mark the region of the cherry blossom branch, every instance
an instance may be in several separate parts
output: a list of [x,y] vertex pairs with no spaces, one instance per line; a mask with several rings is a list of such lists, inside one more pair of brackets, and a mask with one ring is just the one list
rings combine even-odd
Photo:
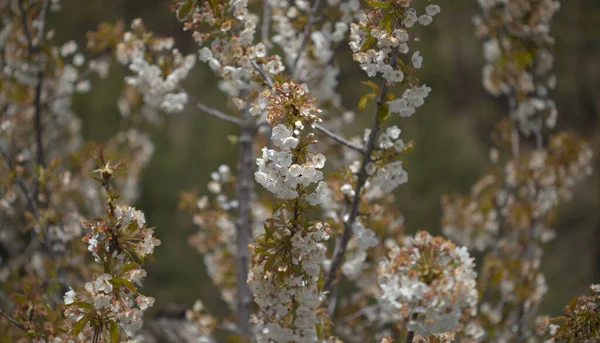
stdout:
[[20,323],[13,318],[8,314],[1,309],[0,310],[0,314],[4,316],[8,321],[20,329],[24,331],[26,331],[25,326]]
[[362,153],[366,152],[364,148],[353,143],[336,134],[319,124],[316,124],[315,127],[316,130],[322,133],[333,140],[341,144],[346,147],[361,153]]
[[[526,262],[530,259],[533,247],[534,231],[540,218],[538,217],[532,221],[528,231],[528,236],[523,254],[523,257]],[[536,150],[539,151],[543,149],[543,137],[542,133],[543,121],[539,112],[536,115],[538,121],[538,125],[536,125],[534,130],[534,134],[536,145]],[[522,300],[519,305],[518,319],[517,326],[517,337],[520,339],[523,333],[523,329],[526,325],[525,306],[525,302],[526,301]],[[536,179],[534,183],[536,191],[535,193],[537,198],[539,191],[540,187],[539,183]],[[533,199],[534,203],[537,199]]]
[[298,66],[299,61],[308,43],[310,30],[315,21],[315,14],[320,5],[320,0],[314,0],[313,4],[308,15],[308,19],[306,24],[305,24],[303,33],[304,35],[299,49],[296,56],[293,64],[291,68],[290,73],[292,77],[294,76]]
[[248,246],[250,241],[251,219],[251,208],[250,206],[254,192],[253,168],[254,162],[253,144],[255,139],[256,131],[256,127],[250,112],[250,103],[247,101],[246,107],[242,113],[242,117],[240,123],[241,131],[238,142],[239,146],[239,164],[237,170],[236,193],[238,204],[238,215],[236,221],[236,246],[237,250],[236,257],[236,276],[238,319],[238,330],[241,337],[248,338],[249,330],[250,306],[252,302],[252,295],[248,286],[249,250]]
[[270,77],[262,68],[262,67],[257,64],[255,60],[251,60],[250,62],[255,70],[256,70],[267,84],[271,87],[275,84],[274,83]]
[[[366,146],[363,155],[361,166],[359,171],[350,210],[348,218],[344,223],[344,231],[341,238],[338,242],[326,281],[323,288],[324,291],[330,291],[336,278],[337,272],[340,267],[346,251],[349,242],[352,236],[352,227],[357,217],[363,188],[368,178],[366,167],[371,161],[371,155],[375,148],[377,134],[380,128],[379,112],[382,108],[389,89],[387,82],[383,80],[377,100],[376,105],[376,109],[373,118],[373,122]],[[390,57],[389,64],[392,65],[398,59],[399,53],[398,49],[394,48]]]
[[232,123],[239,126],[242,126],[242,121],[238,118],[228,114],[226,114],[216,109],[207,106],[199,102],[196,102],[196,107],[200,110],[207,114],[228,122]]

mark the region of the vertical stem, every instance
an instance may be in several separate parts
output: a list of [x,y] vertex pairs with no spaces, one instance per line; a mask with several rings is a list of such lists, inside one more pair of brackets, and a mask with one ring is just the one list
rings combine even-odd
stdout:
[[244,341],[249,341],[249,328],[250,306],[252,300],[250,290],[247,283],[249,263],[249,252],[248,245],[250,240],[251,222],[251,211],[250,204],[254,193],[253,172],[253,164],[254,160],[253,151],[253,144],[255,137],[256,129],[248,107],[243,111],[241,121],[241,133],[239,139],[239,164],[237,170],[236,195],[238,202],[238,216],[236,222],[236,275],[237,297],[238,321],[238,332]]
[[[335,281],[337,272],[340,267],[346,251],[349,242],[352,236],[352,227],[357,217],[363,188],[369,176],[366,170],[367,165],[371,162],[371,155],[375,148],[376,142],[376,137],[380,128],[380,124],[379,113],[383,106],[388,92],[388,87],[387,82],[383,80],[377,100],[376,109],[373,118],[373,122],[366,146],[363,154],[361,166],[359,171],[355,188],[355,194],[352,200],[350,211],[348,215],[348,219],[344,222],[344,231],[341,238],[336,245],[334,255],[326,281],[322,290],[329,291]],[[399,51],[395,49],[391,53],[389,64],[394,65],[399,55]]]
[[414,331],[409,331],[406,339],[406,343],[412,343],[414,339],[415,333]]

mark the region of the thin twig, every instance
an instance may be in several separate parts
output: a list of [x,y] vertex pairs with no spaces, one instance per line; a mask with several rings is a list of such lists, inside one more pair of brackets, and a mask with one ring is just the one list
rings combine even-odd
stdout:
[[315,14],[320,5],[320,0],[314,0],[313,4],[308,15],[308,19],[306,24],[305,24],[303,32],[304,36],[292,66],[290,72],[292,78],[294,77],[301,57],[305,49],[308,42],[310,36],[309,34],[312,27],[315,21]]
[[353,143],[336,134],[319,124],[316,124],[315,127],[316,130],[319,131],[330,138],[339,143],[351,149],[364,154],[365,150],[364,148]]
[[268,48],[270,48],[272,44],[271,44],[269,35],[270,35],[271,10],[271,8],[269,2],[271,0],[263,0],[263,20],[261,28],[261,38],[264,45]]
[[23,0],[19,0],[18,2],[18,6],[20,14],[21,22],[26,39],[26,40],[28,47],[28,51],[30,55],[34,53],[34,47],[31,32],[29,31],[29,27],[27,23],[27,12],[24,7],[24,2]]
[[[538,213],[538,216],[533,219],[529,227],[527,241],[522,256],[523,263],[529,263],[531,259],[531,255],[533,252],[534,231],[541,218],[540,219],[541,214]],[[538,122],[534,130],[534,133],[537,151],[541,151],[544,147],[542,131],[543,125],[543,120],[541,117],[541,113],[538,112],[536,116]],[[517,337],[520,339],[526,324],[525,302],[523,299],[519,305],[517,329]],[[535,197],[531,202],[536,202],[540,189],[539,181],[534,179]],[[523,277],[528,277],[528,274]]]
[[271,88],[274,84],[272,80],[268,74],[257,64],[255,60],[250,60],[251,63],[253,67],[260,75],[267,84],[268,84]]
[[26,330],[25,326],[20,323],[13,318],[8,314],[1,309],[0,310],[0,314],[4,316],[8,321],[20,329],[24,331],[26,331]]
[[212,108],[209,107],[197,101],[196,106],[196,107],[207,114],[218,118],[224,121],[226,121],[232,123],[236,125],[241,126],[241,120],[238,118],[228,114],[226,114],[216,109]]
[[[379,112],[383,106],[385,98],[388,92],[388,87],[387,82],[383,80],[377,100],[377,105],[373,117],[373,122],[366,146],[363,154],[361,166],[358,175],[348,218],[344,223],[344,231],[341,238],[337,243],[333,258],[327,278],[323,288],[326,291],[330,291],[337,277],[337,273],[345,254],[349,242],[352,236],[352,231],[354,223],[358,215],[363,188],[368,178],[368,174],[366,170],[368,164],[371,163],[371,154],[375,149],[376,141],[376,137],[380,128]],[[399,55],[398,49],[394,49],[390,57],[389,64],[394,65]]]

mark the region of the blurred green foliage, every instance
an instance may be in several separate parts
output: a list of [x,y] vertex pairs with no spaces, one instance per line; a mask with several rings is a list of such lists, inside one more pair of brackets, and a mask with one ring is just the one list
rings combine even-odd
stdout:
[[[481,85],[482,47],[472,33],[471,18],[478,10],[476,0],[440,1],[442,12],[421,36],[420,49],[425,61],[421,79],[434,89],[425,106],[411,119],[392,119],[402,128],[404,136],[415,140],[416,148],[409,158],[409,182],[397,191],[399,205],[405,216],[409,234],[421,229],[440,232],[440,198],[443,193],[464,192],[483,174],[488,165],[489,130],[506,112],[505,101],[492,98],[485,93]],[[136,205],[146,213],[149,223],[157,227],[157,234],[164,244],[156,250],[156,263],[150,265],[144,292],[157,298],[155,311],[173,303],[188,307],[199,297],[216,314],[225,314],[225,306],[205,273],[202,258],[187,243],[187,237],[195,230],[189,216],[176,212],[179,192],[195,189],[203,194],[211,171],[224,162],[234,166],[237,150],[225,136],[235,133],[235,127],[203,114],[190,107],[185,113],[166,118],[163,126],[151,133],[156,147],[154,156],[141,181],[141,197]],[[559,128],[576,130],[588,140],[595,152],[600,151],[600,39],[600,0],[570,0],[565,2],[554,21],[553,34],[556,38],[556,71],[559,84],[554,94],[559,110]],[[573,202],[562,207],[558,228],[558,239],[547,246],[544,262],[549,290],[542,311],[556,316],[571,297],[587,292],[588,284],[600,281],[600,174],[596,173],[577,188]],[[92,1],[63,0],[63,13],[50,19],[60,43],[73,39],[85,47],[85,33],[104,21],[113,21],[123,17],[127,23],[140,16],[150,29],[162,36],[174,36],[181,51],[192,54],[196,48],[187,33],[183,32],[169,9],[170,0],[114,0]],[[83,131],[86,138],[101,141],[114,134],[120,125],[116,102],[121,90],[125,70],[115,66],[107,80],[94,80],[92,93],[75,98],[75,110],[83,118]],[[225,97],[217,90],[215,78],[205,65],[199,63],[185,86],[188,91],[211,107],[226,109]],[[356,109],[356,100],[366,89],[358,82],[367,78],[350,59],[348,50],[341,54],[341,89],[347,108]],[[357,134],[370,117],[370,111],[363,111],[350,131]],[[595,170],[600,170],[597,157]]]

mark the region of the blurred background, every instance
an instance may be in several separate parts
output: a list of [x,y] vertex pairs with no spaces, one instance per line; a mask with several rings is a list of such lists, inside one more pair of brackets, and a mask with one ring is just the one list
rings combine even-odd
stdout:
[[[505,102],[488,96],[481,85],[482,45],[473,35],[471,19],[478,10],[477,0],[439,1],[443,11],[426,30],[421,30],[419,48],[425,60],[420,79],[433,89],[424,106],[411,118],[394,118],[394,123],[402,129],[405,140],[414,139],[417,145],[408,162],[409,182],[397,189],[398,203],[404,214],[408,234],[423,229],[439,234],[441,213],[440,198],[444,193],[465,192],[488,168],[489,131],[506,112]],[[553,95],[559,108],[558,129],[573,130],[588,141],[595,153],[595,173],[577,187],[573,201],[561,207],[557,229],[558,237],[545,248],[544,266],[549,288],[541,312],[557,316],[571,297],[588,292],[589,283],[600,283],[600,120],[600,0],[569,0],[562,2],[562,8],[553,21],[552,34],[556,38],[555,63],[558,85]],[[187,237],[196,230],[189,216],[178,212],[177,207],[180,192],[194,190],[205,194],[210,172],[225,163],[234,166],[237,150],[225,136],[236,133],[234,126],[203,114],[189,106],[187,112],[167,117],[163,126],[152,132],[155,153],[141,180],[141,194],[136,206],[145,212],[149,223],[155,227],[163,245],[156,250],[156,262],[150,264],[144,293],[156,297],[155,314],[173,305],[191,306],[196,298],[202,299],[211,312],[223,315],[226,308],[204,270],[202,259],[187,243]],[[197,48],[187,33],[182,31],[169,8],[171,2],[166,0],[111,0],[95,1],[63,0],[63,15],[49,18],[60,43],[73,39],[84,47],[86,31],[94,30],[99,23],[123,18],[128,25],[132,19],[141,17],[149,29],[161,36],[174,36],[182,53],[194,53]],[[82,116],[84,137],[100,142],[114,135],[120,125],[116,102],[122,88],[125,70],[116,68],[106,80],[94,80],[92,93],[75,97],[75,111]],[[216,81],[206,64],[198,63],[185,85],[188,91],[209,106],[225,109],[225,99],[215,86]],[[356,101],[367,89],[358,82],[367,78],[345,51],[342,66],[341,89],[347,108],[356,110]],[[354,126],[347,131],[356,135],[370,121],[370,115],[359,112]]]

